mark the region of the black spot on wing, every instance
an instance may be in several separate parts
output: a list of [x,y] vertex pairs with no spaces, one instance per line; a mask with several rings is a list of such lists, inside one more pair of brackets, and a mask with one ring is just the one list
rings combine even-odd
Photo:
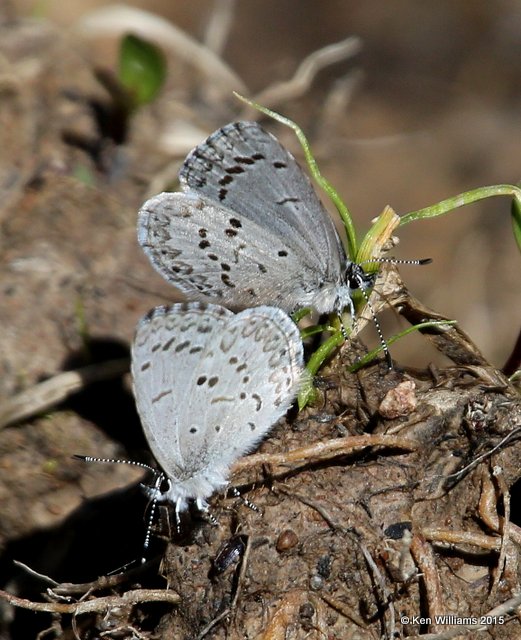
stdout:
[[227,174],[240,174],[244,173],[245,169],[238,165],[232,165],[234,166],[227,167],[224,169]]
[[258,394],[254,393],[256,394],[252,394],[252,400],[253,398],[256,402],[256,406],[255,410],[259,412],[262,406],[262,401],[261,397]]
[[230,277],[227,273],[223,273],[222,275],[221,273],[221,280],[227,287],[231,288],[235,288],[235,284],[232,283],[230,279]]
[[168,389],[159,393],[158,395],[152,398],[151,402],[154,404],[160,400],[164,397],[167,396],[172,393],[172,389]]
[[177,337],[173,336],[163,345],[162,351],[167,351],[172,345],[175,342],[176,338]]

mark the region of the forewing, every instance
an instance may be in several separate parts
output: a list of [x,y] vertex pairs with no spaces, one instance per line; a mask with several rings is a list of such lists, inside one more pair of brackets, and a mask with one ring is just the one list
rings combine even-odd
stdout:
[[274,136],[264,131],[258,123],[240,121],[229,124],[215,132],[188,155],[180,171],[180,180],[183,188],[201,194],[282,237],[293,236],[304,253],[312,253],[317,267],[327,280],[335,279],[345,266],[345,253],[331,218],[318,198],[308,177],[302,170],[291,153],[284,148]]
[[153,454],[167,475],[180,482],[193,474],[187,466],[183,451],[185,404],[189,401],[191,390],[191,373],[197,366],[203,352],[216,340],[232,313],[221,307],[192,303],[158,307],[142,319],[138,325],[132,348],[131,364],[135,399],[145,435]]
[[298,234],[281,235],[278,229],[244,216],[204,197],[191,193],[162,193],[148,200],[140,210],[138,222],[138,240],[155,269],[166,279],[191,298],[213,301],[234,309],[270,304],[291,312],[298,307],[306,306],[309,294],[317,291],[327,278],[309,249],[305,252],[297,242]]

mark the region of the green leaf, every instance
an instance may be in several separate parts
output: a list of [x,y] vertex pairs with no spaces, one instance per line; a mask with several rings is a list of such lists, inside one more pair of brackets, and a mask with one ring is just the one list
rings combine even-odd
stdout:
[[118,79],[129,93],[133,109],[152,101],[157,96],[165,81],[167,70],[166,58],[160,49],[153,44],[134,35],[130,34],[122,38],[120,49]]

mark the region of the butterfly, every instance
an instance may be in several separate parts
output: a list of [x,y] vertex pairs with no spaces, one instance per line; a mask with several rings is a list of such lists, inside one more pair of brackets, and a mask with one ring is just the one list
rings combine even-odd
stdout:
[[333,222],[315,192],[309,179],[289,152],[257,123],[241,121],[226,125],[189,153],[179,173],[181,192],[158,194],[144,203],[138,215],[138,240],[153,266],[163,277],[192,299],[212,301],[235,310],[265,304],[276,306],[290,313],[300,308],[311,307],[320,313],[341,312],[348,306],[353,314],[352,290],[372,286],[373,277],[365,273],[361,267],[348,259]]
[[207,510],[207,500],[213,493],[227,486],[230,465],[241,456],[255,448],[278,420],[285,414],[295,398],[303,377],[303,348],[298,328],[285,312],[277,308],[262,306],[236,314],[220,306],[194,302],[156,307],[139,322],[131,351],[131,367],[136,404],[147,441],[167,480],[167,491],[159,491],[159,483],[147,493],[153,500],[168,501],[175,504],[177,520],[192,499],[200,510]]

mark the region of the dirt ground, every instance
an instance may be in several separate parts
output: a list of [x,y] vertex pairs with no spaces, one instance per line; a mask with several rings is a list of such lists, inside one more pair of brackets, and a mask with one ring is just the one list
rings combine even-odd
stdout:
[[[401,215],[482,185],[518,183],[521,118],[521,12],[517,2],[432,3],[271,0],[124,3],[117,13],[107,2],[37,3],[15,0],[0,5],[0,425],[0,473],[0,588],[21,599],[47,604],[40,614],[0,599],[0,640],[35,638],[328,638],[463,637],[520,638],[520,625],[519,392],[500,371],[514,349],[519,330],[519,255],[512,235],[509,198],[492,198],[445,216],[405,226],[393,254],[400,258],[432,257],[432,265],[400,269],[407,291],[391,271],[382,285],[389,303],[381,319],[386,337],[427,315],[457,319],[459,328],[445,334],[411,335],[391,347],[396,369],[389,373],[382,361],[351,375],[344,366],[377,340],[371,327],[341,351],[319,375],[319,402],[279,424],[255,456],[239,463],[232,481],[261,509],[262,515],[227,497],[212,500],[218,527],[193,517],[178,535],[170,529],[163,509],[147,566],[98,580],[141,555],[147,502],[139,487],[140,473],[123,465],[84,465],[73,454],[150,461],[128,383],[128,347],[138,318],[155,305],[180,298],[153,270],[136,242],[136,213],[146,197],[175,186],[177,171],[187,151],[225,123],[251,115],[230,93],[237,89],[297,121],[308,135],[323,174],[335,185],[353,213],[360,237],[388,203]],[[168,57],[168,80],[158,99],[133,114],[123,135],[109,95],[97,78],[96,70],[115,70],[119,38],[129,30],[156,41]],[[316,70],[310,85],[286,85],[307,55],[353,35],[352,54]],[[490,614],[484,629],[464,630],[455,618],[441,625],[434,615],[472,617]],[[264,118],[262,123],[301,159],[293,133]],[[80,378],[58,378],[53,387],[35,390],[37,383],[89,365]],[[19,406],[32,418],[10,421],[13,398],[25,391]],[[231,565],[221,572],[214,566],[220,550]],[[80,391],[63,398],[67,384]]]

